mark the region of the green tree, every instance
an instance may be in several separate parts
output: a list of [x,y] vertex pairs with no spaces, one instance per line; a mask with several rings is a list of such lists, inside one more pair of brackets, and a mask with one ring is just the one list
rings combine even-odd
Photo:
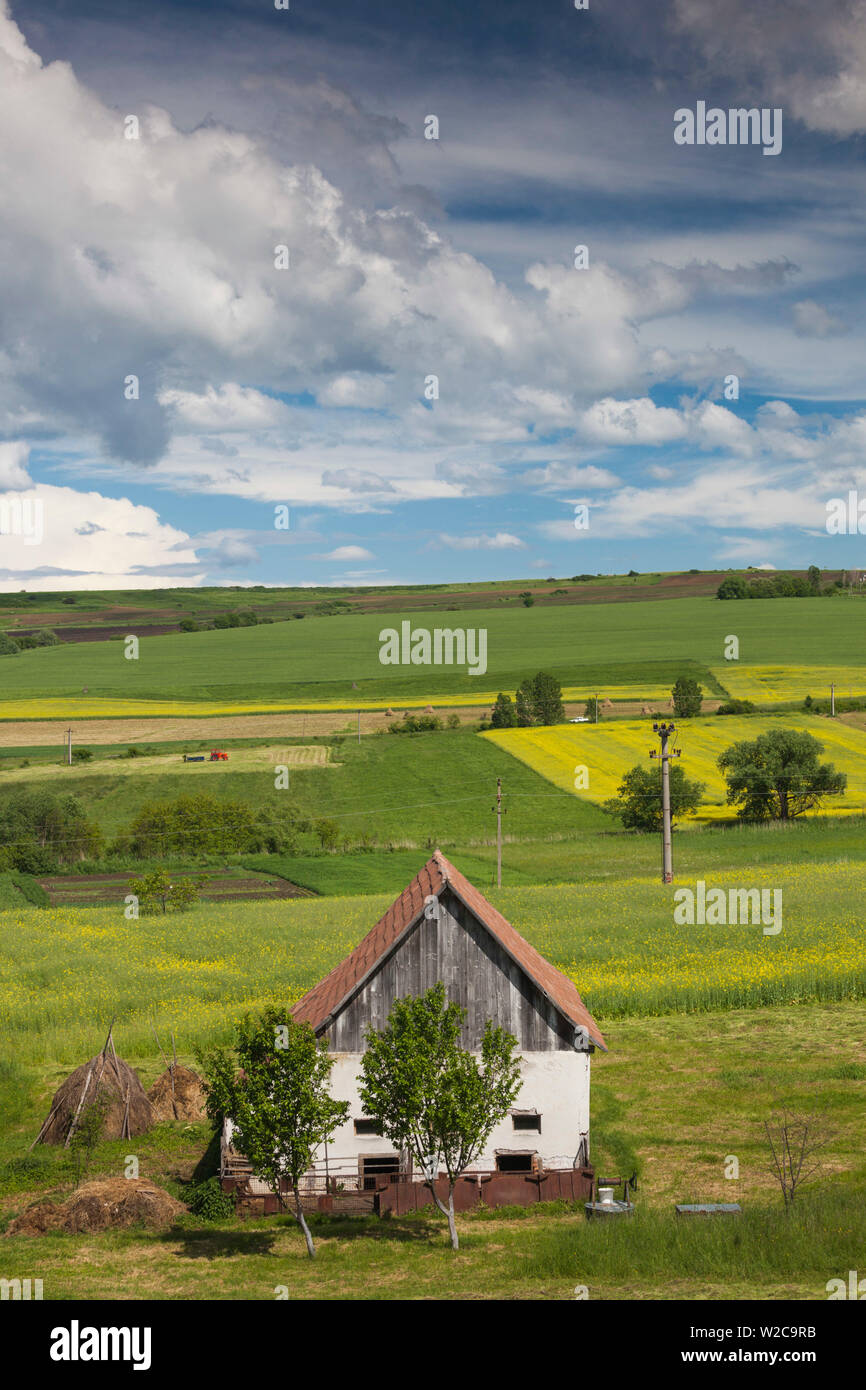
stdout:
[[18,654],[19,650],[18,644],[3,631],[0,631],[0,656]]
[[820,592],[821,574],[819,567],[812,565],[808,567],[807,576],[807,580],[812,593],[816,594]]
[[602,708],[600,702],[596,696],[588,698],[584,708],[584,716],[594,722],[598,722],[602,717]]
[[[35,871],[27,866],[34,862],[33,851],[44,851],[61,863],[68,863],[85,858],[96,858],[101,851],[103,840],[99,827],[89,820],[80,801],[71,795],[58,796],[44,789],[16,791],[0,801],[0,845],[8,845],[14,866],[25,872]],[[37,868],[36,872],[51,871],[51,865]]]
[[510,695],[499,691],[491,716],[491,727],[496,728],[511,728],[517,726],[517,712]]
[[297,810],[291,803],[283,802],[279,808],[267,807],[255,810],[250,803],[213,797],[203,793],[180,796],[174,800],[148,803],[142,807],[128,827],[117,839],[113,847],[116,853],[144,859],[156,859],[173,855],[198,855],[290,851],[295,847],[301,822]]
[[[454,1187],[460,1175],[479,1157],[495,1125],[506,1116],[522,1085],[519,1060],[514,1057],[517,1039],[488,1020],[480,1043],[480,1058],[459,1046],[466,1011],[447,1000],[441,980],[422,996],[396,1000],[384,1030],[368,1030],[359,1093],[365,1113],[376,1120],[396,1148],[408,1150],[424,1174],[437,1208],[447,1217],[452,1249],[459,1249],[454,1210]],[[441,1165],[446,1173],[448,1195],[447,1206],[436,1191],[436,1178]]]
[[331,818],[319,818],[314,823],[314,830],[319,839],[322,848],[330,851],[336,847],[339,837],[339,824]]
[[76,747],[72,753],[72,759],[73,763],[82,763],[91,761],[93,757],[92,750],[82,747]]
[[532,683],[532,710],[535,724],[545,726],[561,723],[565,719],[561,685],[553,675],[547,672],[538,672]]
[[[657,765],[650,769],[637,765],[624,775],[616,797],[603,802],[603,809],[620,820],[625,828],[646,831],[660,831],[662,823],[662,799],[661,766]],[[696,810],[700,805],[706,785],[688,779],[681,764],[669,763],[669,782],[672,825],[677,818]]]
[[271,1006],[258,1017],[247,1014],[237,1026],[234,1054],[222,1048],[195,1052],[205,1079],[207,1113],[216,1124],[226,1115],[233,1123],[232,1145],[248,1159],[254,1174],[269,1185],[283,1207],[283,1181],[289,1182],[295,1203],[294,1216],[303,1232],[309,1256],[315,1258],[315,1245],[304,1215],[299,1188],[301,1177],[311,1169],[317,1148],[329,1142],[348,1114],[348,1102],[336,1102],[329,1094],[329,1079],[333,1062],[324,1043],[319,1043],[310,1025],[295,1022],[286,1010]]
[[517,689],[515,707],[516,723],[518,727],[528,727],[534,724],[532,683],[531,679],[526,678]]
[[677,718],[689,717],[700,714],[703,695],[701,687],[693,677],[681,677],[676,681],[673,691],[674,713]]
[[843,794],[847,785],[847,776],[828,763],[818,763],[824,746],[809,733],[792,729],[776,729],[760,735],[753,741],[742,741],[725,750],[718,759],[718,766],[726,777],[728,803],[737,805],[737,815],[744,819],[765,820],[769,819],[788,820],[821,805],[826,797]]
[[733,600],[744,599],[748,597],[748,589],[745,581],[740,575],[728,576],[718,586],[716,597],[721,600]]

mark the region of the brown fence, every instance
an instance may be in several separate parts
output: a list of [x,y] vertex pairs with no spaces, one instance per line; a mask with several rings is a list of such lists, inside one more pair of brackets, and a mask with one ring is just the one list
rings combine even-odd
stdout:
[[[584,1202],[592,1199],[594,1169],[590,1164],[577,1168],[531,1173],[488,1172],[467,1174],[458,1179],[454,1193],[455,1211],[462,1212],[482,1204],[490,1207],[523,1206],[552,1201]],[[374,1190],[338,1190],[336,1182],[331,1180],[331,1191],[312,1188],[301,1193],[304,1210],[350,1214],[370,1213],[402,1215],[434,1204],[430,1188],[425,1182],[399,1177],[379,1177]],[[224,1176],[220,1183],[224,1191],[234,1192],[238,1215],[275,1214],[281,1209],[276,1194],[253,1195],[248,1192],[245,1178]],[[441,1176],[436,1182],[437,1194],[445,1204],[448,1194],[447,1178]],[[293,1199],[286,1183],[283,1210],[289,1209]]]

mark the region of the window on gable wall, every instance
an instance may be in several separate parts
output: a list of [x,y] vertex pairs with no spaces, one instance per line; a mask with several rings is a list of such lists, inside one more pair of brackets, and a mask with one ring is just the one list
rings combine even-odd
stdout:
[[519,1111],[515,1110],[511,1112],[514,1132],[541,1132],[541,1115],[535,1111]]

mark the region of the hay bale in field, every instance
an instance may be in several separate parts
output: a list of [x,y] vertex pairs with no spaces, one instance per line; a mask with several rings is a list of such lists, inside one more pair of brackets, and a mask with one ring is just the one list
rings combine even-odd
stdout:
[[48,1231],[79,1232],[97,1232],[110,1229],[120,1229],[142,1223],[149,1229],[159,1229],[171,1225],[186,1209],[181,1202],[147,1179],[112,1178],[85,1183],[61,1203],[56,1203],[50,1198],[39,1199],[8,1225],[6,1235],[40,1235]]
[[180,1064],[164,1071],[147,1093],[156,1122],[176,1120],[191,1122],[199,1122],[206,1119],[205,1092],[203,1080],[196,1072]]
[[153,1110],[137,1074],[131,1066],[115,1056],[102,1052],[72,1072],[55,1093],[48,1115],[36,1142],[66,1145],[77,1127],[82,1113],[98,1099],[106,1107],[100,1136],[104,1140],[130,1137],[148,1132],[154,1122]]

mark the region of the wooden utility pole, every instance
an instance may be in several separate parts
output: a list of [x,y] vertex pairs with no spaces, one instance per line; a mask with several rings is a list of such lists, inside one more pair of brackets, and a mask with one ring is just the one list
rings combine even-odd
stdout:
[[67,752],[67,762],[71,767],[72,761],[72,730],[71,727],[66,730]]
[[666,884],[673,883],[671,820],[669,770],[669,760],[671,756],[680,756],[680,749],[668,749],[668,739],[675,730],[674,723],[653,723],[653,731],[658,734],[661,745],[660,751],[650,749],[650,757],[661,757],[662,781],[662,881]]
[[502,783],[501,778],[497,778],[497,803],[495,809],[497,816],[497,887],[501,888],[502,882],[502,817],[503,813],[502,806]]
[[358,710],[357,717],[357,736],[359,744],[361,741],[361,712],[362,711]]

